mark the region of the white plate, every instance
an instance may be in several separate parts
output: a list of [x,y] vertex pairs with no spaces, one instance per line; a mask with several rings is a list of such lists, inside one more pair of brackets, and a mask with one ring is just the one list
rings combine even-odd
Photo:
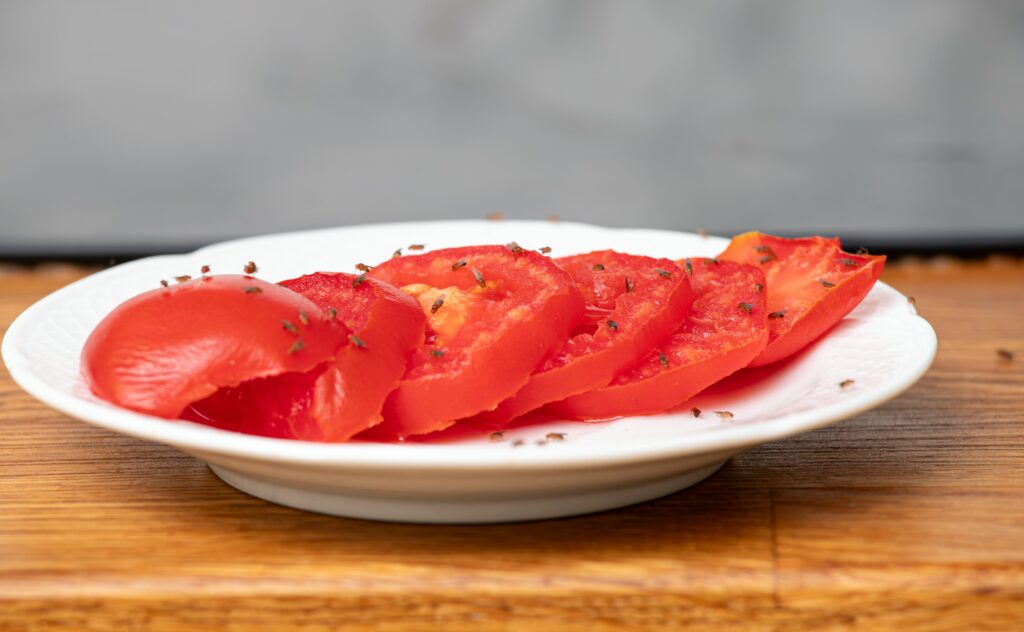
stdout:
[[[1,352],[12,377],[30,394],[63,413],[117,432],[172,445],[209,463],[214,472],[232,486],[266,500],[312,511],[372,519],[431,523],[496,522],[558,517],[620,507],[680,490],[710,475],[731,456],[756,445],[828,425],[881,404],[911,386],[930,367],[937,345],[934,332],[900,293],[880,282],[858,308],[814,346],[777,368],[743,372],[689,404],[707,411],[699,420],[684,412],[590,424],[560,421],[512,430],[498,443],[484,436],[441,443],[376,444],[372,443],[322,444],[248,436],[181,421],[170,421],[131,412],[100,401],[89,393],[79,374],[79,353],[92,327],[120,302],[174,275],[197,273],[201,265],[210,264],[215,272],[238,272],[246,260],[256,260],[262,277],[273,282],[318,270],[351,270],[356,262],[374,263],[389,257],[395,248],[423,242],[430,248],[516,241],[526,247],[552,246],[554,257],[605,248],[670,258],[716,255],[727,243],[725,239],[668,231],[609,229],[572,223],[459,221],[376,225],[282,234],[221,243],[186,255],[151,257],[102,271],[59,290],[26,310],[7,331]],[[542,442],[548,432],[565,432],[564,442]],[[731,410],[732,420],[718,419],[713,410]],[[839,389],[843,380],[855,380],[851,388]]]

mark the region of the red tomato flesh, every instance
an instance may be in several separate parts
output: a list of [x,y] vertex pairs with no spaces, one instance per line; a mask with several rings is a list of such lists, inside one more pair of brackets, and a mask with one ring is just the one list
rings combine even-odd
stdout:
[[204,399],[191,403],[182,414],[181,418],[202,423],[222,429],[248,434],[285,439],[303,439],[321,436],[321,429],[312,416],[312,398],[315,384],[326,368],[324,363],[305,373],[289,373],[248,380],[236,386],[222,388]]
[[369,275],[401,288],[418,299],[427,319],[425,343],[414,352],[403,380],[384,405],[384,422],[365,436],[382,439],[424,434],[446,428],[456,420],[491,409],[524,385],[539,362],[562,344],[583,314],[583,300],[571,277],[546,256],[511,245],[451,248],[414,256],[396,257],[374,268]]
[[[305,373],[334,356],[338,349],[347,343],[348,331],[344,325],[328,318],[316,304],[287,289],[250,277],[235,274],[201,278],[140,294],[123,303],[100,322],[86,342],[82,355],[82,371],[88,385],[98,397],[129,409],[166,418],[177,418],[188,404],[248,380],[288,373]],[[309,321],[292,333],[282,326],[283,321],[298,323],[301,317]]]
[[587,420],[606,419],[628,415],[659,413],[679,405],[714,383],[745,366],[763,350],[768,338],[763,272],[752,266],[710,259],[695,259],[678,262],[687,270],[693,270],[690,277],[694,298],[689,314],[677,330],[659,343],[639,362],[618,375],[609,385],[549,405],[545,410],[566,418]]
[[607,385],[622,370],[636,362],[677,327],[689,311],[693,296],[688,277],[670,260],[623,254],[612,251],[599,251],[555,260],[573,278],[588,304],[585,320],[559,350],[542,362],[522,389],[495,409],[475,416],[468,421],[478,425],[499,426],[545,404]]
[[829,330],[864,299],[880,276],[885,262],[885,256],[856,255],[844,252],[838,239],[818,237],[788,239],[749,231],[734,238],[719,259],[757,265],[765,272],[768,294],[769,326],[770,336],[767,348],[751,362],[751,366],[765,365],[785,358],[800,350]]

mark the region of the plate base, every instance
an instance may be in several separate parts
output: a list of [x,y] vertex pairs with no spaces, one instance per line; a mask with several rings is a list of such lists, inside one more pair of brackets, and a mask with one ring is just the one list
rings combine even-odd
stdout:
[[257,478],[208,463],[212,471],[227,484],[245,493],[279,505],[330,515],[379,521],[432,524],[479,524],[539,520],[565,517],[613,509],[658,498],[692,486],[716,472],[726,461],[722,461],[691,470],[683,474],[631,486],[585,493],[489,500],[477,498],[455,499],[432,499],[421,497],[377,497],[322,491]]

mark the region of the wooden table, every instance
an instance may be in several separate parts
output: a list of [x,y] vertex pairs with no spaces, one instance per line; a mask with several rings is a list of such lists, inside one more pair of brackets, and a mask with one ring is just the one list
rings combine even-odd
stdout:
[[[921,383],[896,401],[837,426],[758,448],[734,459],[708,481],[673,496],[624,510],[578,518],[502,526],[408,526],[332,518],[279,507],[242,495],[219,481],[203,464],[170,448],[113,434],[58,415],[21,392],[3,372],[0,379],[0,629],[175,629],[185,626],[225,630],[365,628],[475,630],[487,627],[600,631],[620,627],[662,629],[862,629],[943,630],[1024,629],[1024,264],[1011,259],[974,263],[934,260],[891,265],[885,280],[917,299],[919,310],[938,330],[941,347],[934,367]],[[0,271],[0,323],[3,327],[34,300],[72,280],[81,271],[61,268]],[[1013,361],[999,358],[998,347],[1017,352]]]

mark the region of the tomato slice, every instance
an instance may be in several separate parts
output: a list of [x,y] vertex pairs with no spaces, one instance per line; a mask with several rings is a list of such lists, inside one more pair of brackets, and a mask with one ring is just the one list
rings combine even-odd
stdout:
[[423,343],[425,319],[418,303],[404,292],[379,280],[349,274],[320,272],[281,282],[283,286],[304,296],[345,324],[352,331],[351,344],[340,348],[332,361],[308,374],[290,374],[249,381],[229,389],[223,389],[205,400],[193,404],[190,411],[205,423],[249,434],[314,441],[341,442],[382,421],[381,409],[387,396],[398,384],[405,371],[409,354]]
[[529,382],[512,397],[502,402],[495,410],[479,414],[467,421],[484,426],[499,426],[545,404],[607,385],[622,370],[636,362],[677,327],[689,311],[693,296],[688,277],[670,260],[631,255],[606,250],[556,259],[557,263],[572,276],[588,304],[584,321],[558,352],[547,358],[532,375]]
[[711,259],[692,259],[679,262],[691,273],[690,279],[695,297],[689,314],[678,329],[663,340],[639,362],[620,374],[607,386],[551,404],[544,410],[567,418],[588,420],[605,419],[629,415],[658,413],[679,405],[717,381],[744,367],[763,350],[768,338],[764,276],[757,267]]
[[549,258],[512,244],[508,246],[484,246],[445,249],[419,255],[394,258],[372,269],[370,276],[402,288],[418,300],[427,318],[426,340],[413,354],[403,380],[384,405],[384,422],[366,436],[379,439],[425,434],[448,427],[456,420],[492,408],[521,388],[539,362],[563,343],[583,314],[584,301],[571,277]]
[[343,273],[316,273],[280,283],[285,287],[302,294],[326,310],[336,309],[338,318],[354,332],[351,345],[342,348],[317,381],[311,409],[312,417],[319,422],[317,428],[302,438],[326,441],[343,441],[381,422],[384,400],[398,385],[405,371],[409,355],[423,344],[425,319],[419,304],[408,294],[380,280]]
[[[233,387],[247,380],[291,372],[304,373],[333,357],[339,348],[347,343],[348,328],[327,316],[316,304],[287,289],[248,276],[226,275],[201,278],[140,294],[123,303],[100,322],[86,342],[82,354],[82,371],[88,385],[98,397],[129,409],[166,418],[178,417],[189,403],[208,397],[222,387]],[[293,332],[284,328],[283,321],[297,324]]]
[[792,239],[777,237],[756,232],[748,232],[735,237],[719,258],[759,266],[765,273],[767,281],[770,338],[767,348],[751,362],[751,366],[765,365],[785,358],[800,350],[830,329],[863,300],[878,279],[884,267],[885,257],[851,254],[843,251],[837,238],[812,237]]

